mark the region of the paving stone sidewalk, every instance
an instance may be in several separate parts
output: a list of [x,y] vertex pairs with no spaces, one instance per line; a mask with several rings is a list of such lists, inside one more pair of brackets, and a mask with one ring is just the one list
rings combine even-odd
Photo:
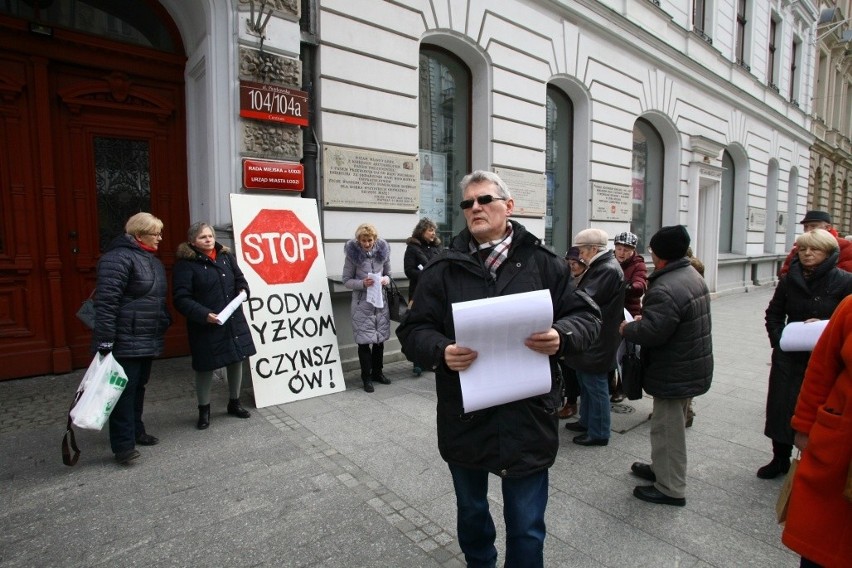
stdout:
[[[210,429],[197,431],[193,380],[188,358],[157,360],[146,400],[145,420],[149,431],[162,438],[159,446],[140,448],[143,457],[130,468],[113,464],[106,433],[79,432],[78,439],[83,455],[74,469],[61,465],[60,446],[67,408],[84,372],[0,382],[0,567],[59,566],[308,566],[327,567],[464,566],[455,536],[455,508],[450,476],[436,448],[434,418],[434,375],[412,376],[408,362],[390,363],[385,370],[393,385],[377,385],[373,395],[362,392],[357,372],[346,373],[347,392],[252,411],[252,419],[242,420],[226,415],[227,389],[224,381],[215,380]],[[687,438],[690,461],[686,508],[649,505],[632,497],[632,487],[641,482],[628,473],[632,461],[649,459],[649,399],[614,405],[612,441],[608,447],[581,448],[571,443],[571,432],[563,431],[560,453],[551,471],[545,554],[546,566],[797,567],[799,559],[780,543],[780,529],[774,520],[774,503],[782,480],[760,481],[753,473],[771,457],[770,442],[762,435],[769,354],[762,316],[773,289],[753,288],[751,292],[715,298],[713,308],[716,373],[710,393],[696,399],[697,416]],[[494,477],[490,489],[502,563],[504,530],[501,519],[499,482]]]

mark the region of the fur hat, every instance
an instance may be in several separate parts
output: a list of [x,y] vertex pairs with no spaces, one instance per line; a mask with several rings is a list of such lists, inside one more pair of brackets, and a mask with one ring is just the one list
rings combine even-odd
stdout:
[[631,247],[636,248],[638,244],[638,236],[630,232],[623,232],[618,234],[614,238],[614,244],[619,244]]
[[663,227],[653,235],[650,241],[649,246],[655,256],[664,260],[675,260],[685,257],[690,244],[690,237],[685,227],[681,225]]

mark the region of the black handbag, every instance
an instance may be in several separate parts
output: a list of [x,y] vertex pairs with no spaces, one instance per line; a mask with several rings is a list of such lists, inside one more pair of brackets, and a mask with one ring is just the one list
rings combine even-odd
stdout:
[[638,346],[630,342],[625,342],[625,351],[621,363],[621,375],[623,391],[626,397],[630,400],[638,400],[642,398],[643,394],[643,369]]
[[394,280],[389,277],[388,295],[389,315],[390,319],[397,322],[402,322],[407,315],[409,310],[407,301],[403,294],[401,293]]

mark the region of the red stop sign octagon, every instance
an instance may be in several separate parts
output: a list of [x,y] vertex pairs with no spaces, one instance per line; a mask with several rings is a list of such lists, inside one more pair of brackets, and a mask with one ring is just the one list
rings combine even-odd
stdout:
[[318,241],[316,237],[291,210],[262,209],[240,234],[243,258],[267,284],[279,284],[303,282],[318,256]]

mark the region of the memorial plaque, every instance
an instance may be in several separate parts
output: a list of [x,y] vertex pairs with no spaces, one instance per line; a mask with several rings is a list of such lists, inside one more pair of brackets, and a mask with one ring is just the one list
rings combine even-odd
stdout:
[[323,164],[323,203],[327,208],[370,209],[389,211],[416,211],[419,207],[419,193],[420,175],[417,156],[330,146],[325,146]]
[[763,231],[766,227],[766,210],[762,208],[752,207],[748,207],[748,217],[747,230],[752,231]]
[[546,204],[547,186],[545,173],[534,173],[518,170],[503,168],[494,168],[494,172],[506,183],[513,198],[515,207],[513,217],[529,217],[540,218],[546,215]]
[[623,221],[630,222],[632,218],[632,209],[633,187],[626,185],[622,185],[599,182],[592,182],[592,210],[591,218],[595,220],[608,221]]

